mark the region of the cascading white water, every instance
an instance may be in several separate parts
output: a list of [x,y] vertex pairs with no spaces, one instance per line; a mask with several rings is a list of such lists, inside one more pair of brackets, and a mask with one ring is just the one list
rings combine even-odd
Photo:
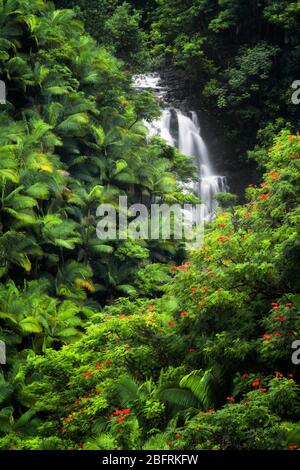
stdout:
[[[171,146],[177,146],[182,153],[190,157],[194,160],[198,170],[198,181],[193,188],[199,197],[204,206],[203,216],[206,221],[212,220],[217,204],[214,198],[215,194],[219,192],[225,192],[228,190],[226,177],[215,174],[207,146],[201,135],[201,130],[199,120],[196,112],[190,111],[190,117],[179,110],[171,108],[166,108],[163,111],[160,119],[148,125],[149,133],[150,137],[158,135],[168,142]],[[160,78],[158,74],[151,74],[135,77],[134,83],[136,88],[154,90],[162,101],[164,101],[165,92],[164,88],[159,86]],[[178,137],[175,135],[178,130]]]

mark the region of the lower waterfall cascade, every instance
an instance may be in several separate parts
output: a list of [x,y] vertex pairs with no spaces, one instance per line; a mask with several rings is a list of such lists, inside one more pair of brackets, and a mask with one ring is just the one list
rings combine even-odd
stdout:
[[198,180],[194,185],[193,189],[201,201],[204,207],[203,216],[205,221],[210,221],[213,217],[218,204],[214,197],[218,192],[228,192],[228,184],[225,176],[216,175],[213,167],[212,160],[205,142],[201,135],[201,128],[198,116],[195,111],[191,111],[185,114],[182,111],[169,106],[164,99],[166,91],[164,87],[160,86],[160,76],[156,73],[145,75],[141,75],[134,77],[134,86],[138,89],[150,89],[155,92],[162,102],[163,109],[161,118],[151,123],[146,123],[150,137],[159,136],[172,146],[176,146],[183,154],[192,158],[196,164]]

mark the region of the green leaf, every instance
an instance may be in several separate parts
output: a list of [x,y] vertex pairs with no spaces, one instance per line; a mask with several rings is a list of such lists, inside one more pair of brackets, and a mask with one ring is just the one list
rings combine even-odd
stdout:
[[41,333],[42,331],[42,329],[39,323],[35,317],[26,317],[25,319],[21,320],[19,324],[21,328],[24,332],[33,333]]

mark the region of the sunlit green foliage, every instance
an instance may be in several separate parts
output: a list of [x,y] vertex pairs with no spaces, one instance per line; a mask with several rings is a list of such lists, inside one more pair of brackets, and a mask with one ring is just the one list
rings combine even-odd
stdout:
[[[52,447],[98,449],[283,449],[300,444],[298,420],[300,415],[299,373],[291,361],[292,343],[300,334],[299,311],[299,174],[300,138],[284,130],[275,140],[273,146],[264,153],[264,178],[260,186],[247,189],[248,202],[244,205],[221,208],[214,222],[208,227],[204,246],[190,253],[190,261],[169,268],[174,278],[165,288],[163,296],[152,301],[120,299],[101,313],[89,317],[86,331],[82,339],[57,351],[47,348],[45,358],[30,352],[26,366],[22,363],[11,372],[10,384],[4,383],[4,409],[3,424],[11,419],[10,397],[19,383],[18,397],[25,413],[30,409],[33,429],[21,442],[15,429],[0,441],[3,448]],[[147,276],[145,271],[141,278],[147,291],[153,289],[149,281],[157,268],[153,265]],[[40,421],[40,415],[48,417]]]

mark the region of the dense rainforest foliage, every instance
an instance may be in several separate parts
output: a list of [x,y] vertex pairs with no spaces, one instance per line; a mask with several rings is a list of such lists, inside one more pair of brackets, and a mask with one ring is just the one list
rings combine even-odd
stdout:
[[[0,450],[17,450],[210,449],[297,449],[300,444],[300,371],[292,362],[292,343],[300,338],[300,163],[299,108],[291,103],[292,85],[299,70],[299,2],[182,0],[149,2],[89,1],[0,0],[0,78],[7,86],[7,104],[0,106],[0,339],[6,343],[7,363],[0,368]],[[213,221],[206,226],[204,247],[188,251],[178,240],[132,240],[101,241],[96,237],[97,207],[104,202],[117,207],[119,195],[148,206],[154,201],[170,203],[197,202],[195,196],[186,192],[185,184],[195,178],[192,161],[157,137],[149,139],[144,121],[153,121],[160,113],[156,98],[147,91],[138,92],[131,87],[133,72],[147,70],[161,59],[186,70],[191,89],[219,119],[243,157],[247,149],[263,175],[261,182],[246,189],[246,203],[239,206],[230,194],[219,194],[220,205]]]
[[265,129],[264,138],[258,143],[265,144],[271,120],[274,130],[279,132],[287,120],[297,126],[299,118],[299,110],[291,102],[292,82],[298,78],[300,73],[300,34],[299,30],[300,12],[299,2],[265,0],[261,1],[253,0],[158,0],[151,25],[151,35],[154,55],[164,57],[180,69],[184,69],[191,92],[201,97],[201,103],[206,106],[225,130],[228,139],[233,142],[236,153],[244,158],[246,151],[254,145],[257,132]]

